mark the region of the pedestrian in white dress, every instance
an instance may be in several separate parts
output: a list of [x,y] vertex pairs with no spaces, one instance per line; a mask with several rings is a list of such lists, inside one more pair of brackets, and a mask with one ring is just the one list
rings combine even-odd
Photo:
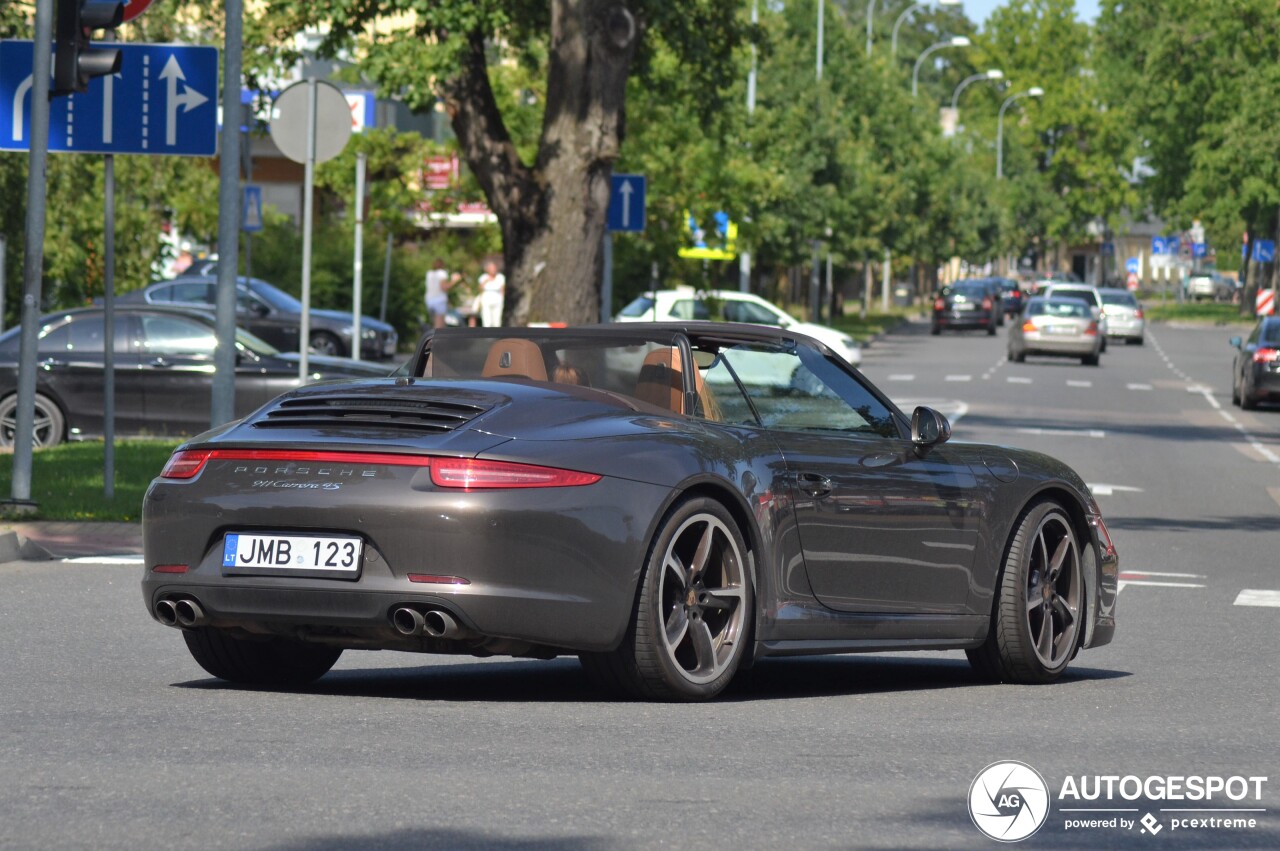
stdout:
[[479,277],[480,291],[480,305],[481,321],[484,327],[496,327],[502,324],[505,289],[505,276],[497,271],[497,265],[494,261],[490,261],[485,264],[485,272]]

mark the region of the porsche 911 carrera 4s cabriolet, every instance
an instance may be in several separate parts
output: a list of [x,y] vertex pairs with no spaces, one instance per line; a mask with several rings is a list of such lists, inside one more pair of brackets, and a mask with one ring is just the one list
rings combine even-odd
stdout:
[[193,658],[211,675],[236,683],[304,685],[326,674],[344,650],[373,649],[547,658],[576,654],[591,679],[615,692],[651,700],[697,700],[715,697],[741,669],[764,657],[875,651],[964,649],[976,670],[989,679],[1037,684],[1057,679],[1080,649],[1107,644],[1114,635],[1118,558],[1095,500],[1073,469],[1045,455],[997,446],[951,443],[948,421],[925,406],[907,416],[832,350],[802,335],[755,326],[692,322],[558,329],[440,329],[394,377],[308,386],[286,393],[247,417],[181,444],[149,488],[144,502],[144,605],[158,622],[180,629]]

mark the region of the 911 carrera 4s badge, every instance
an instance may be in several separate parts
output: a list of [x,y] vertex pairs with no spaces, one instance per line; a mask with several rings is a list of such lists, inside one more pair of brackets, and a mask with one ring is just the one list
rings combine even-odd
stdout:
[[339,536],[311,536],[235,533],[228,533],[224,539],[223,572],[246,574],[328,575],[346,578],[358,576],[364,542],[359,537]]

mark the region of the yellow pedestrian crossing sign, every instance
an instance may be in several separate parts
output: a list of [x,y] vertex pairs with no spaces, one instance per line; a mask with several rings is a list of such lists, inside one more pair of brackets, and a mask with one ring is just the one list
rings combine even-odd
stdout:
[[242,230],[251,233],[263,231],[262,200],[262,191],[261,186],[253,185],[245,185],[244,189],[242,211]]

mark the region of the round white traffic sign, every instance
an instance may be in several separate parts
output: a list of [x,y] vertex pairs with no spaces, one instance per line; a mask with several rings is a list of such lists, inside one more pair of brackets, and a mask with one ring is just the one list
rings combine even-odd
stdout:
[[[286,88],[273,102],[269,126],[272,139],[286,157],[300,163],[306,163],[311,81],[301,81]],[[343,93],[336,87],[326,81],[314,81],[316,98],[315,131],[315,162],[320,163],[336,157],[346,145],[352,133],[351,109]]]

